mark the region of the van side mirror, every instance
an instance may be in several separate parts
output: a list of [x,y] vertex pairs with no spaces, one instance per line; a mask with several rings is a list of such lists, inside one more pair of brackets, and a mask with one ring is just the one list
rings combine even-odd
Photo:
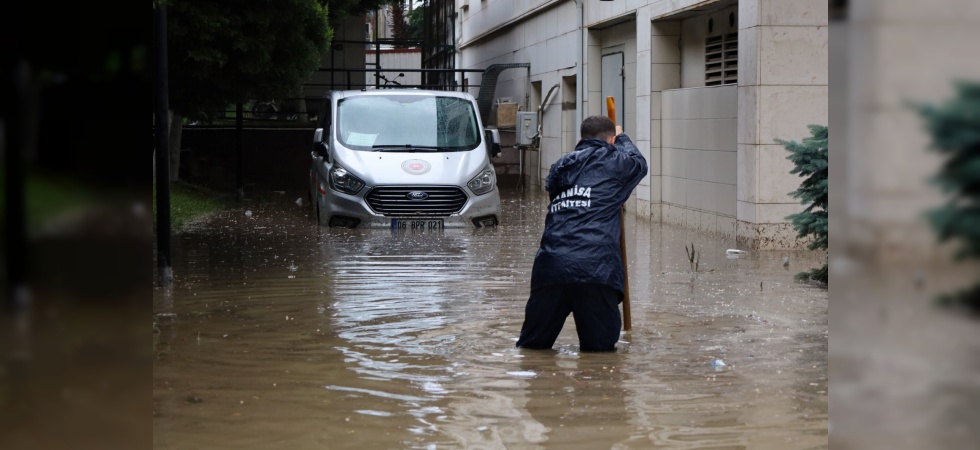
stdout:
[[488,151],[489,157],[497,157],[501,152],[499,132],[497,129],[488,129],[484,131],[487,144]]
[[321,128],[317,128],[314,134],[313,153],[318,156],[324,159],[324,161],[329,162],[329,153],[328,149],[327,144],[323,142],[323,138],[324,130]]
[[325,162],[329,162],[329,153],[328,148],[326,144],[322,142],[314,143],[314,150],[317,155],[323,158]]

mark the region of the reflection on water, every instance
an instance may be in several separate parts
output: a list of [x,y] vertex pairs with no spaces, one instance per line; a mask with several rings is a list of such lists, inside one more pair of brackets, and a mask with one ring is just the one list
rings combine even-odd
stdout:
[[[452,230],[430,233],[326,229],[314,225],[306,209],[279,197],[250,202],[251,218],[237,211],[179,238],[174,245],[175,288],[154,293],[155,324],[154,407],[154,448],[652,448],[818,448],[827,446],[827,291],[793,283],[792,274],[818,264],[819,254],[790,252],[792,266],[784,269],[780,252],[749,253],[730,260],[724,253],[734,243],[632,219],[628,223],[633,331],[622,335],[617,354],[580,354],[573,321],[569,319],[552,352],[515,349],[529,287],[530,269],[543,225],[544,199],[536,194],[504,193],[504,224],[494,229]],[[683,246],[694,242],[702,254],[699,274],[692,278]],[[710,364],[718,358],[727,364],[718,370]]]

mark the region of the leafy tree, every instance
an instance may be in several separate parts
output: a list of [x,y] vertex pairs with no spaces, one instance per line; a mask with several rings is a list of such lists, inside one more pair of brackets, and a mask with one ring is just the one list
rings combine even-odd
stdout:
[[245,3],[228,0],[210,0],[202,1],[172,0],[168,7],[168,38],[170,73],[170,101],[173,109],[194,120],[208,120],[215,110],[223,109],[228,104],[246,100],[275,98],[294,93],[318,67],[321,56],[327,48],[333,33],[327,22],[327,8],[312,0],[289,0]]
[[393,38],[398,39],[408,39],[408,25],[406,21],[405,8],[405,4],[404,0],[390,0],[389,7],[391,10],[391,14]]
[[[955,241],[960,247],[953,257],[958,261],[980,258],[980,83],[963,81],[956,84],[956,96],[941,106],[926,105],[917,107],[932,138],[930,148],[944,156],[945,160],[938,173],[933,180],[949,197],[945,205],[926,214],[940,242]],[[938,300],[943,304],[964,306],[976,313],[980,313],[980,282],[972,287],[958,292],[941,295]]]
[[284,0],[273,2],[241,2],[230,0],[169,0],[167,4],[168,24],[168,52],[170,103],[173,113],[171,124],[171,175],[176,180],[179,163],[180,130],[183,117],[207,122],[229,105],[254,99],[264,100],[285,97],[296,93],[319,66],[321,55],[327,50],[333,32],[328,23],[328,7],[315,0]]
[[[781,144],[791,153],[787,158],[796,166],[789,172],[806,178],[802,181],[798,189],[789,194],[794,198],[799,199],[802,205],[808,205],[803,211],[786,217],[792,223],[800,238],[812,237],[813,239],[808,246],[811,250],[828,249],[828,128],[823,125],[808,125],[811,135],[800,142],[774,139]],[[796,279],[808,279],[828,283],[828,267],[826,263],[820,268],[797,274]]]
[[359,15],[371,11],[379,9],[390,2],[392,0],[320,0],[321,5],[329,5],[331,13],[331,17],[334,22],[338,21],[350,15]]
[[426,4],[424,2],[412,10],[407,14],[408,24],[407,37],[411,39],[422,40],[424,37],[425,13]]
[[170,103],[172,111],[170,146],[172,179],[178,178],[181,129],[184,119],[209,121],[230,105],[252,99],[262,100],[280,98],[293,95],[319,66],[322,54],[328,49],[333,33],[331,23],[337,23],[343,18],[379,8],[391,0],[285,0],[274,2],[238,2],[230,0],[154,0],[155,5],[166,3],[168,16],[168,52]]

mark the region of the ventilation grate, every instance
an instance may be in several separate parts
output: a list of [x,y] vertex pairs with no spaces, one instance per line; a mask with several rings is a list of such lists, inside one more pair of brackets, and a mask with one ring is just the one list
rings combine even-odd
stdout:
[[738,36],[737,32],[707,38],[705,42],[705,86],[717,86],[737,83],[738,51]]

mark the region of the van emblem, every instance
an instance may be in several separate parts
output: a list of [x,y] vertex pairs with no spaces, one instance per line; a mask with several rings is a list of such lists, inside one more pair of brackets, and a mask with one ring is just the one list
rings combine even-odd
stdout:
[[417,201],[426,200],[429,196],[426,192],[420,191],[412,191],[407,193],[407,195],[406,195],[408,199]]
[[423,160],[415,159],[407,160],[402,163],[401,166],[404,171],[410,174],[417,175],[421,175],[426,173],[431,170],[431,165],[427,162]]

